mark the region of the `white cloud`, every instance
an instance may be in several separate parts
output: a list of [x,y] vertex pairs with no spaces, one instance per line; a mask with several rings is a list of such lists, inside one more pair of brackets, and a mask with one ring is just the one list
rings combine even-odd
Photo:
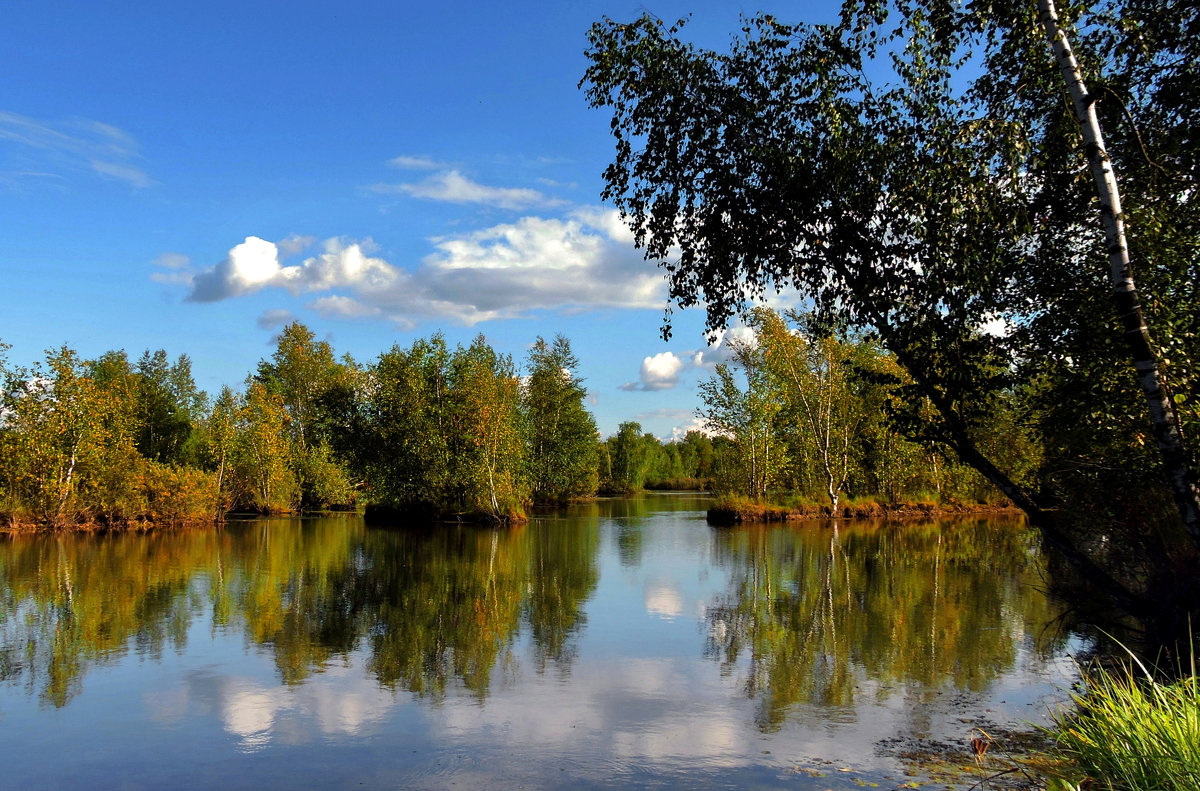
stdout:
[[691,420],[683,424],[672,427],[671,434],[668,441],[677,442],[683,440],[690,432],[696,432],[707,435],[710,433],[702,419],[697,417],[693,414]]
[[171,285],[191,285],[194,276],[191,272],[183,271],[168,271],[164,272],[154,272],[150,274],[150,280],[157,283]]
[[387,164],[393,167],[402,169],[423,170],[431,170],[443,167],[442,164],[430,158],[422,156],[411,156],[401,155],[388,160]]
[[627,391],[648,391],[670,389],[678,384],[680,374],[689,369],[713,369],[715,365],[732,359],[731,343],[738,342],[752,344],[756,342],[753,330],[743,325],[716,332],[709,345],[700,349],[684,352],[681,356],[669,351],[644,358],[638,380],[621,385],[621,389]]
[[188,301],[207,302],[249,294],[268,286],[283,287],[294,294],[343,287],[352,287],[366,290],[391,286],[402,273],[381,259],[368,256],[363,250],[372,248],[370,241],[348,242],[336,238],[327,240],[321,253],[306,259],[298,265],[281,266],[281,245],[288,251],[298,251],[305,237],[290,236],[279,245],[255,236],[249,236],[240,244],[231,249],[226,259],[212,268],[194,276]]
[[125,181],[136,187],[143,188],[155,185],[155,181],[139,168],[122,163],[93,160],[90,164],[92,169],[99,174],[114,179]]
[[413,270],[399,267],[371,254],[375,248],[369,239],[358,241],[336,238],[323,242],[320,252],[293,266],[281,263],[285,253],[312,243],[309,237],[292,237],[277,244],[252,235],[231,250],[222,262],[204,271],[188,275],[191,286],[188,301],[209,302],[246,295],[267,288],[283,288],[293,294],[327,292],[307,305],[327,315],[383,318],[408,328],[423,320],[448,320],[468,326],[486,320],[526,317],[538,311],[570,312],[602,308],[662,308],[666,290],[660,275],[632,246],[614,211],[579,210],[564,218],[529,217],[462,234],[431,239],[434,250]]
[[309,302],[306,307],[313,309],[325,317],[360,318],[377,316],[381,314],[381,310],[376,307],[362,303],[350,297],[339,295],[332,295]]
[[189,257],[179,253],[167,252],[162,254],[152,261],[152,265],[162,270],[151,273],[150,278],[153,282],[174,285],[191,285],[194,275]]
[[581,207],[574,210],[570,216],[589,227],[599,230],[608,238],[616,242],[626,243],[630,245],[634,244],[634,233],[621,217],[618,211],[601,207]]
[[557,181],[557,180],[546,178],[537,178],[536,180],[538,183],[551,188],[566,189],[577,189],[579,185],[575,181],[567,182]]
[[281,259],[295,255],[310,247],[316,243],[317,237],[296,234],[292,234],[277,243],[279,250]]
[[[645,357],[642,363],[638,380],[627,382],[619,388],[625,391],[651,391],[671,389],[678,385],[681,373],[693,369],[712,369],[716,364],[732,360],[732,346],[741,343],[753,345],[756,341],[754,330],[741,324],[712,334],[709,345],[703,348],[685,352],[681,355],[668,351]],[[653,417],[665,417],[660,414]]]
[[757,338],[753,329],[740,323],[731,327],[714,332],[709,339],[708,345],[703,348],[690,353],[691,363],[695,368],[713,369],[718,363],[729,362],[733,357],[733,346],[739,343],[747,345],[753,348],[757,343]]
[[628,382],[621,386],[621,390],[632,391],[650,391],[670,389],[675,387],[678,383],[680,373],[687,367],[686,363],[672,352],[667,351],[651,356],[645,357],[641,367],[639,380],[635,382]]
[[394,184],[376,184],[367,189],[382,194],[405,194],[418,198],[462,204],[483,204],[496,208],[516,210],[536,206],[560,206],[561,202],[550,198],[538,190],[523,188],[492,187],[475,182],[456,170],[448,170],[431,176],[421,182]]
[[60,177],[67,173],[87,172],[122,181],[141,189],[157,183],[136,163],[140,158],[139,145],[131,135],[112,125],[90,119],[73,119],[55,122],[41,120],[14,113],[0,112],[0,139],[12,143],[11,159],[19,168],[0,174],[6,182],[17,183],[26,178]]
[[171,252],[166,252],[154,259],[153,264],[166,269],[174,270],[187,269],[190,265],[190,258],[183,254]]
[[253,292],[275,279],[280,271],[278,249],[275,244],[255,236],[247,236],[245,241],[231,249],[225,260],[211,269],[193,277],[192,290],[187,299],[198,302],[209,302]]

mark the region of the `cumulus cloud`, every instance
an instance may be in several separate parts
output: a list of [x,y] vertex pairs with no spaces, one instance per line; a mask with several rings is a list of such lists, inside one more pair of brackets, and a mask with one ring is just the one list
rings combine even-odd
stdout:
[[[712,370],[718,363],[731,361],[736,343],[756,344],[755,332],[749,327],[740,324],[715,333],[710,337],[708,346],[678,354],[668,351],[645,357],[642,363],[638,380],[627,382],[619,388],[625,391],[654,391],[674,388],[679,382],[682,372],[693,369]],[[660,414],[653,417],[665,417]]]
[[103,177],[122,181],[139,188],[149,187],[157,183],[136,163],[140,160],[139,145],[132,136],[115,126],[94,120],[77,118],[64,121],[48,121],[8,112],[0,112],[0,139],[12,144],[3,165],[16,164],[17,168],[1,173],[5,181],[14,183],[28,177],[61,177],[70,173],[89,172]]
[[753,348],[757,343],[757,339],[753,329],[740,323],[731,327],[714,332],[709,338],[706,346],[690,353],[690,361],[693,367],[707,369],[715,368],[717,364],[730,362],[733,357],[733,347],[739,343],[747,345]]
[[279,252],[275,244],[255,236],[249,236],[240,244],[231,249],[226,259],[213,268],[193,277],[192,292],[187,296],[188,301],[209,302],[250,293],[270,283],[278,277],[280,271]]
[[693,414],[690,420],[681,425],[677,425],[672,427],[669,441],[676,442],[683,440],[689,433],[696,432],[707,435],[710,434],[708,427],[703,419],[697,417]]
[[189,275],[189,302],[209,302],[242,296],[269,288],[281,288],[293,294],[326,292],[308,305],[326,315],[354,318],[379,317],[409,328],[424,319],[448,320],[469,326],[485,320],[526,317],[538,311],[575,311],[602,308],[662,308],[666,292],[660,275],[632,246],[614,211],[577,211],[563,218],[529,217],[467,233],[430,239],[434,249],[414,270],[396,266],[376,256],[370,240],[356,241],[338,238],[325,241],[318,252],[291,266],[284,263],[289,244],[295,248],[306,237],[295,237],[276,243],[252,235],[230,250],[224,260],[209,269]]
[[[326,241],[322,252],[306,259],[298,265],[282,266],[280,245],[255,236],[249,236],[240,244],[231,249],[225,259],[214,267],[194,276],[187,301],[210,302],[252,293],[268,286],[282,287],[294,294],[344,287],[368,289],[389,287],[401,276],[400,272],[381,259],[370,257],[363,249],[371,246],[369,242],[349,242],[335,238]],[[282,243],[286,249],[294,249],[302,237],[290,237]]]
[[406,194],[413,197],[431,200],[463,204],[482,204],[497,208],[514,210],[537,206],[547,206],[560,205],[560,201],[554,200],[537,190],[525,188],[494,187],[481,184],[472,180],[456,170],[448,170],[433,175],[419,182],[395,184],[375,184],[368,189],[381,194]]
[[654,391],[674,388],[678,383],[680,375],[688,365],[672,352],[667,351],[651,356],[645,357],[641,367],[639,380],[635,382],[628,382],[622,385],[621,389],[627,391]]

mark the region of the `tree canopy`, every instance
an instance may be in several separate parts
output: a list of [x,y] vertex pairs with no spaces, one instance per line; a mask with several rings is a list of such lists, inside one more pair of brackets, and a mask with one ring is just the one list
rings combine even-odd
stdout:
[[[938,438],[1034,517],[1052,540],[1094,579],[1106,575],[1051,526],[1044,511],[1092,490],[1163,488],[1162,469],[1154,456],[1139,375],[1160,369],[1158,431],[1193,430],[1200,422],[1200,375],[1195,364],[1200,317],[1195,122],[1198,110],[1195,69],[1200,16],[1193,4],[1111,0],[1075,4],[1051,28],[1059,45],[1070,40],[1100,126],[1112,131],[1103,150],[1084,138],[1036,4],[989,0],[959,5],[923,0],[848,0],[833,25],[789,24],[765,13],[746,20],[726,52],[701,49],[685,40],[685,21],[670,25],[648,15],[629,23],[605,19],[590,29],[589,65],[581,84],[591,105],[610,112],[615,149],[602,196],[617,205],[639,244],[665,271],[671,307],[704,306],[708,329],[718,329],[775,290],[794,289],[810,304],[819,323],[873,333],[912,377],[912,387],[936,410]],[[1087,162],[1106,157],[1123,180],[1125,228],[1151,336],[1134,372],[1105,264],[1109,256]],[[1040,486],[1020,486],[986,449],[981,433],[996,403],[1021,390],[1029,419],[1047,432],[1049,453]],[[1197,497],[1194,448],[1173,462],[1187,474],[1183,499]],[[1098,498],[1088,505],[1104,523],[1125,518]],[[1129,587],[1111,578],[1105,586],[1119,598]]]

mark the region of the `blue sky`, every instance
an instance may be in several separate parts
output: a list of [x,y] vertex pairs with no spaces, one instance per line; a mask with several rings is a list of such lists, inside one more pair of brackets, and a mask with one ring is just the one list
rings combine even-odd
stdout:
[[[146,348],[189,354],[201,388],[237,385],[269,351],[281,324],[295,318],[363,363],[393,345],[442,330],[453,344],[483,333],[495,347],[521,360],[534,337],[562,333],[572,340],[602,433],[631,418],[663,437],[694,422],[697,385],[720,352],[705,351],[700,313],[674,313],[672,342],[659,339],[666,292],[659,271],[641,259],[611,208],[600,203],[601,174],[612,153],[606,114],[588,109],[577,84],[585,65],[586,29],[598,18],[632,19],[646,10],[669,21],[691,12],[690,36],[704,46],[724,47],[742,14],[761,8],[730,3],[562,2],[553,3],[12,3],[4,9],[5,45],[0,51],[0,276],[5,294],[0,339],[12,345],[10,362],[27,364],[64,342],[88,356],[123,347],[135,358]],[[812,19],[828,5],[799,3],[767,9],[786,19]]]

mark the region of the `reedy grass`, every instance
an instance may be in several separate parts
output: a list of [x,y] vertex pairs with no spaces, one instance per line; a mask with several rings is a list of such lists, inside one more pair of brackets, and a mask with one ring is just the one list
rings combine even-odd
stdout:
[[[1054,754],[1093,780],[1094,788],[1115,791],[1195,791],[1200,788],[1200,691],[1193,657],[1191,672],[1173,683],[1160,682],[1136,658],[1122,670],[1099,669],[1087,676],[1083,693],[1072,697],[1076,709],[1055,715]],[[1058,778],[1063,787],[1072,788],[1067,778]]]

